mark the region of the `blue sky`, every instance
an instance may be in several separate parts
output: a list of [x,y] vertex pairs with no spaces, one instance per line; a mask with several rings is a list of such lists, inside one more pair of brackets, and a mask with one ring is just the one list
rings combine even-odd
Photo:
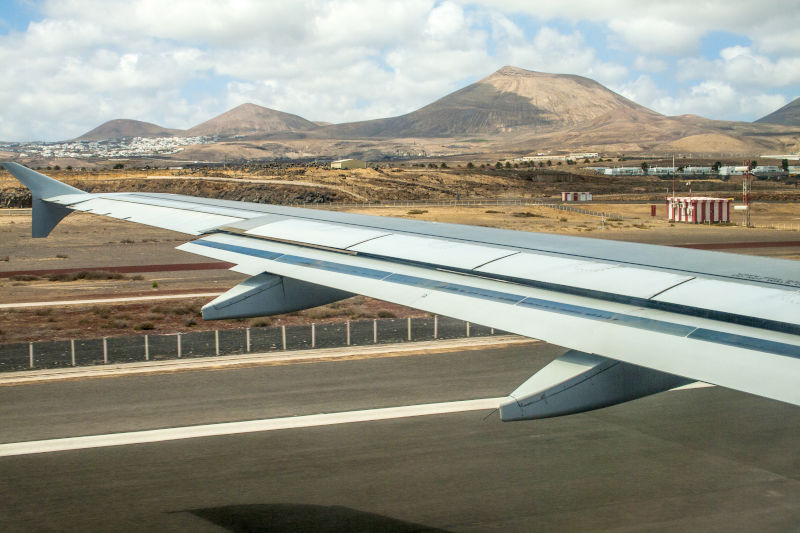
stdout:
[[760,2],[617,0],[598,1],[580,0],[486,0],[479,2],[416,0],[297,0],[290,2],[247,0],[58,0],[0,0],[0,141],[57,140],[75,137],[109,119],[134,118],[174,128],[190,127],[242,103],[251,102],[316,120],[339,122],[392,116],[409,112],[509,64],[530,70],[585,75],[647,107],[668,115],[695,114],[722,120],[755,120],[800,96],[800,5],[795,1]]

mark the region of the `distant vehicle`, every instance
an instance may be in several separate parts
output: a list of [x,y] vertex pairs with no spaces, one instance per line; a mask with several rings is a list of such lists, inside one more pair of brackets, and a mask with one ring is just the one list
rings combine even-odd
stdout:
[[45,237],[70,211],[83,211],[186,233],[199,237],[177,248],[234,264],[232,270],[252,276],[202,308],[206,320],[269,315],[318,306],[360,294],[538,339],[570,349],[519,386],[499,408],[503,420],[533,419],[586,411],[642,397],[699,380],[800,406],[800,269],[795,261],[575,237],[562,236],[155,193],[86,193],[12,162],[5,165],[33,194],[33,237]]

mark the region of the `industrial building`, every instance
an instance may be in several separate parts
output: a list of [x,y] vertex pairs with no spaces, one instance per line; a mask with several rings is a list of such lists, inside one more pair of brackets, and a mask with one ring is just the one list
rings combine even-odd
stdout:
[[366,168],[366,162],[362,160],[356,159],[342,159],[331,162],[331,169],[347,169]]
[[722,223],[730,221],[731,198],[693,197],[669,197],[666,199],[667,209],[667,217],[670,222],[705,223]]
[[644,175],[643,169],[639,167],[615,167],[611,168],[605,168],[603,172],[604,175],[610,175],[614,176],[625,175]]

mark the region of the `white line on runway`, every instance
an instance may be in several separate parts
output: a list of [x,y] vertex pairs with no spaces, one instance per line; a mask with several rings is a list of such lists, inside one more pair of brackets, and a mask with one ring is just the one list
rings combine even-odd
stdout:
[[333,413],[192,426],[111,434],[0,444],[0,457],[24,455],[114,446],[159,442],[204,437],[311,427],[393,419],[481,410],[496,409],[505,398],[487,398],[470,400],[373,409]]
[[49,301],[12,303],[6,304],[0,304],[0,309],[43,307],[72,305],[104,304],[126,302],[135,302],[153,300],[178,299],[183,299],[205,297],[214,297],[219,296],[222,292],[205,292],[203,293],[177,294],[171,294],[148,296],[120,297],[116,298]]

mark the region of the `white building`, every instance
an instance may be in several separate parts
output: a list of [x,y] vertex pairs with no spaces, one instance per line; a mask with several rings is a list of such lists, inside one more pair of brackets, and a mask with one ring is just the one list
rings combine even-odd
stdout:
[[667,209],[667,217],[669,221],[674,222],[703,223],[722,223],[730,221],[730,207],[732,202],[732,198],[694,197],[669,197],[666,199]]
[[576,202],[592,201],[592,192],[561,192],[561,198],[562,202]]
[[623,175],[643,175],[644,171],[639,167],[616,167],[614,168],[608,168],[604,170],[604,175],[618,176]]
[[340,160],[334,161],[330,164],[332,169],[347,169],[366,168],[366,162],[362,160],[356,159],[342,159]]

